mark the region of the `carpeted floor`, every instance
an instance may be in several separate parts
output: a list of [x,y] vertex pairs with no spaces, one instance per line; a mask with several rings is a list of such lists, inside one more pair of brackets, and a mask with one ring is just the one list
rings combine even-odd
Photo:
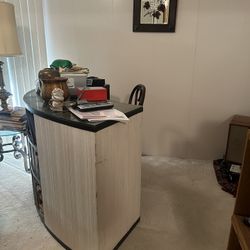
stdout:
[[[213,167],[212,162],[193,160],[184,160],[162,157],[151,157],[147,156],[142,158],[142,182],[141,221],[119,249],[124,250],[222,250],[226,249],[230,226],[230,218],[232,213],[235,200],[231,195],[223,191],[217,183]],[[50,235],[46,230],[38,217],[33,201],[30,176],[23,171],[22,164],[22,160],[13,160],[11,155],[5,157],[5,161],[0,163],[0,249],[7,250],[32,250],[41,249],[52,250],[63,249]]]

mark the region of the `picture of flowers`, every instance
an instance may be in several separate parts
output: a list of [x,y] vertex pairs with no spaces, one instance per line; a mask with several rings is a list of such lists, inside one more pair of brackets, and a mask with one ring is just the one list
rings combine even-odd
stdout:
[[168,22],[169,2],[169,0],[142,0],[141,3],[141,24],[167,24]]
[[136,32],[175,32],[176,17],[177,5],[177,0],[134,0],[133,24],[133,31]]

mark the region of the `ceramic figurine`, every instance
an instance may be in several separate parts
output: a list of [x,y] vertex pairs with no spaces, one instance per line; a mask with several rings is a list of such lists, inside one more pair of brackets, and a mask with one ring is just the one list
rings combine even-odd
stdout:
[[51,93],[51,98],[49,102],[49,103],[51,110],[56,111],[63,111],[64,96],[64,92],[63,90],[59,88],[55,88]]

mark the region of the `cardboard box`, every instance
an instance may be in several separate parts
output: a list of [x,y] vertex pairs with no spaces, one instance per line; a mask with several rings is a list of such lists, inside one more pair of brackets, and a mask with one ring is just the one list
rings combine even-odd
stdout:
[[73,73],[69,73],[65,72],[67,73],[61,73],[60,76],[63,77],[68,78],[67,83],[68,88],[71,95],[75,95],[76,93],[76,88],[79,87],[86,87],[86,85],[87,75],[85,74]]

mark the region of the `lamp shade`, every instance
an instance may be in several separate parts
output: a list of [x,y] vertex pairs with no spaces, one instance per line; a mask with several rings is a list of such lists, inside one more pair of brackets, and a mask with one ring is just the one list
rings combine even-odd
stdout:
[[12,56],[21,54],[21,52],[18,40],[16,25],[15,14],[14,9],[14,5],[11,4],[6,2],[0,2],[0,56]]

